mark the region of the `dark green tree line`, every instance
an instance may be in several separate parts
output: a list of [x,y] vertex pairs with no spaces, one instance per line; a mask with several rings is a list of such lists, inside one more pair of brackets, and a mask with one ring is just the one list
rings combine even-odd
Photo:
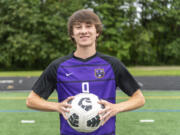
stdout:
[[67,24],[68,16],[70,16],[72,12],[83,7],[78,0],[73,3],[69,0],[60,3],[60,1],[48,0],[45,2],[38,0],[28,0],[30,1],[22,0],[1,0],[0,3],[0,55],[1,55],[0,60],[0,66],[10,68],[22,68],[39,69],[45,67],[49,62],[58,57],[63,56],[73,50],[73,45],[67,35]]
[[138,26],[136,26],[136,32],[131,32],[134,34],[132,34],[130,40],[133,39],[131,49],[131,60],[136,64],[144,64],[151,65],[158,64],[156,65],[172,64],[176,65],[180,64],[179,56],[180,54],[180,49],[179,51],[180,44],[179,40],[180,34],[178,31],[180,30],[180,2],[177,0],[159,0],[155,1],[139,0],[139,2],[138,2],[141,6],[142,10],[140,14],[141,15],[140,22]]
[[116,56],[128,65],[163,65],[167,64],[180,65],[180,58],[180,1],[178,0],[124,0],[78,0],[74,1],[66,0],[61,0],[57,1],[51,0],[0,0],[0,70],[8,69],[15,69],[19,68],[24,69],[41,69],[45,67],[54,59],[65,55],[73,51],[74,46],[67,34],[67,21],[69,16],[78,9],[87,8],[93,9],[100,17],[103,23],[103,31],[102,35],[98,40],[98,50],[108,54]]

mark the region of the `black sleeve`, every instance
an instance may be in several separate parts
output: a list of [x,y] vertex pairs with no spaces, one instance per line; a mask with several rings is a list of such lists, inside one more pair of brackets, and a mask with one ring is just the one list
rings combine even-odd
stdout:
[[118,59],[114,57],[106,55],[99,53],[98,54],[98,55],[109,63],[110,63],[113,69],[115,77],[116,82],[116,86],[117,86],[124,92],[129,96],[132,96],[135,91],[139,89],[140,89],[140,87],[134,78],[128,71],[122,62]]
[[32,88],[33,91],[41,97],[45,99],[49,99],[48,98],[54,90],[55,88],[56,90],[56,85],[57,81],[56,76],[57,72],[56,74],[57,70],[57,64],[56,66],[55,62],[52,62],[44,71],[37,81],[35,83]]
[[123,64],[124,63],[119,62],[121,61],[116,61],[115,67],[114,70],[115,70],[116,82],[120,89],[125,92],[128,96],[132,96],[135,91],[139,89],[140,89],[140,87],[137,82],[134,78],[129,72]]

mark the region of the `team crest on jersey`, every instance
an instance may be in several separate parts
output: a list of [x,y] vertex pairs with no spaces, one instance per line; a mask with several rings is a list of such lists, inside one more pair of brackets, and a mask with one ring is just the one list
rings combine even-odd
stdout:
[[104,69],[95,69],[95,76],[98,78],[103,78],[105,74]]

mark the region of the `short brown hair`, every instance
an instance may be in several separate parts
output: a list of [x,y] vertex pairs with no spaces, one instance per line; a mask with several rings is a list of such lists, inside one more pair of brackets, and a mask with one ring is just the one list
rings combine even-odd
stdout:
[[95,25],[97,33],[99,33],[99,37],[102,32],[102,23],[98,16],[92,11],[87,9],[82,9],[80,10],[79,10],[73,13],[72,16],[71,15],[68,21],[68,33],[72,40],[73,41],[75,40],[72,38],[73,32],[73,25],[78,22],[80,22],[91,23]]

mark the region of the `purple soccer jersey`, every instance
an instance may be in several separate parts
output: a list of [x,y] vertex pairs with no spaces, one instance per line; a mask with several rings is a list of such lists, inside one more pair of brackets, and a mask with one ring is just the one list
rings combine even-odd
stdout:
[[[95,55],[86,59],[81,59],[76,57],[72,54],[62,58],[57,59],[50,64],[43,73],[33,87],[34,92],[38,94],[41,97],[47,99],[55,88],[58,95],[58,101],[60,102],[64,100],[69,96],[73,96],[79,93],[86,92],[92,93],[96,95],[101,99],[107,100],[112,103],[115,103],[116,91],[117,86],[128,95],[130,96],[140,87],[135,80],[120,61],[113,57],[105,55],[100,53],[96,53]],[[61,135],[115,135],[115,117],[113,117],[97,130],[91,133],[80,133],[76,131],[70,127],[65,119],[60,114],[60,129]]]

